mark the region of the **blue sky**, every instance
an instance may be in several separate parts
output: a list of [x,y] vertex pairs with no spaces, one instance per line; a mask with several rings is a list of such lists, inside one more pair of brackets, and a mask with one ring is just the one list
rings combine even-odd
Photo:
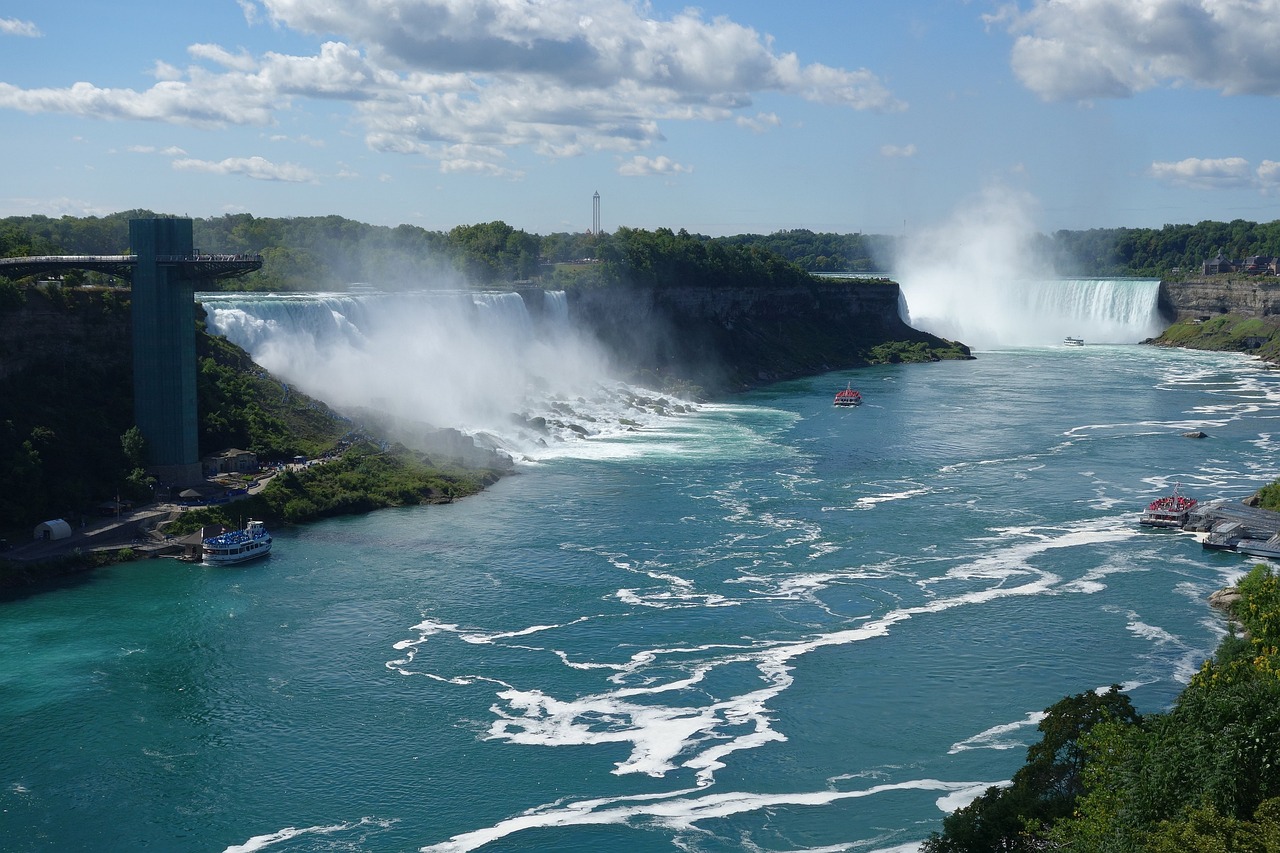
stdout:
[[1280,0],[902,0],[898,2],[712,0],[693,6],[659,0],[133,0],[10,0],[0,7],[0,152],[7,167],[0,188],[0,215],[97,215],[136,208],[201,217],[243,212],[270,217],[334,214],[374,224],[411,224],[434,230],[499,219],[537,234],[590,228],[592,193],[601,193],[602,227],[668,227],[715,235],[786,229],[897,234],[935,227],[998,195],[1039,231],[1280,217]]

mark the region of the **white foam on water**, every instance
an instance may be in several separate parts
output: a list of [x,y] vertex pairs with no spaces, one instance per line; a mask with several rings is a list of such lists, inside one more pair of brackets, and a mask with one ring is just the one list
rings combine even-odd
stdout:
[[[708,788],[730,754],[787,739],[775,726],[769,703],[792,684],[793,661],[813,651],[886,636],[895,625],[913,618],[1008,597],[1040,595],[1054,590],[1058,576],[1027,567],[1024,560],[1047,549],[1110,541],[1120,535],[1115,532],[1086,526],[1053,533],[1020,528],[1018,535],[1032,540],[1004,548],[1002,556],[983,556],[948,571],[946,578],[987,581],[989,585],[944,596],[934,594],[925,603],[896,609],[858,625],[793,641],[747,641],[739,646],[718,645],[648,649],[609,665],[599,659],[580,668],[612,668],[613,690],[562,699],[543,690],[508,686],[496,692],[491,710],[497,718],[488,731],[489,739],[539,746],[631,744],[630,756],[615,763],[614,774],[639,773],[661,778],[682,767],[693,772],[698,786]],[[707,698],[695,689],[715,670],[731,666],[754,667],[762,684],[758,689],[697,704],[686,701],[693,697]],[[922,586],[936,585],[940,579],[919,580]],[[661,696],[671,697],[666,705],[653,702]],[[673,666],[681,672],[673,678],[667,675]],[[1025,582],[1009,584],[1017,576],[1025,576]],[[560,651],[559,658],[567,663],[570,656]]]
[[775,794],[760,794],[745,792],[724,792],[691,797],[688,790],[645,797],[602,798],[533,809],[490,827],[454,836],[447,841],[419,848],[421,853],[466,853],[498,840],[532,829],[574,826],[627,824],[638,821],[674,830],[692,830],[699,822],[770,809],[803,806],[813,807],[900,791],[932,791],[960,792],[977,788],[979,794],[993,783],[953,782],[926,779],[879,785],[858,791],[823,791]]
[[1180,640],[1171,634],[1165,629],[1142,622],[1137,614],[1131,611],[1126,629],[1138,637],[1151,641],[1157,645],[1172,644],[1181,644]]
[[1027,743],[1019,737],[1015,738],[1010,736],[1018,734],[1029,728],[1035,728],[1047,715],[1043,712],[1029,712],[1024,719],[995,726],[951,746],[947,754],[954,754],[975,749],[986,749],[1003,750],[1026,747]]
[[558,629],[588,621],[590,617],[584,616],[570,621],[564,625],[553,624],[545,625],[537,625],[513,631],[490,633],[471,632],[471,633],[458,632],[459,638],[464,642],[479,645],[489,645],[502,640],[528,636]]
[[[912,487],[878,494],[860,497],[854,500],[850,508],[856,510],[870,510],[883,503],[901,501],[930,494],[936,490],[932,487],[915,484],[908,484]],[[866,485],[873,486],[880,485],[872,483]]]
[[[252,837],[243,844],[227,846],[223,853],[256,853],[278,844],[309,836],[330,836],[355,830],[371,827],[384,829],[394,825],[394,821],[379,820],[372,818],[363,818],[359,821],[329,825],[314,826],[301,828],[287,827],[268,834]],[[360,842],[355,842],[358,847]]]
[[1004,788],[1011,784],[1011,780],[1003,780],[998,782],[974,784],[957,790],[947,796],[939,798],[936,802],[939,809],[945,813],[949,814],[966,807],[992,787]]
[[1103,591],[1108,587],[1104,582],[1108,576],[1117,574],[1138,573],[1149,571],[1147,563],[1131,554],[1127,560],[1114,559],[1102,565],[1091,568],[1078,578],[1072,581],[1065,582],[1062,586],[1062,591],[1083,594],[1095,594]]

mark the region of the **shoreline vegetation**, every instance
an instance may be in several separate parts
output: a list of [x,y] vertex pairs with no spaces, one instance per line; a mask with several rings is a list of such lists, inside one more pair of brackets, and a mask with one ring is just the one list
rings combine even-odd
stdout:
[[509,472],[498,468],[473,469],[436,464],[428,454],[399,445],[383,448],[369,441],[350,447],[333,460],[296,470],[287,469],[271,477],[269,483],[259,493],[228,503],[190,509],[164,526],[164,533],[179,537],[213,524],[238,529],[243,519],[253,518],[274,524],[301,524],[342,515],[362,514],[385,508],[450,503],[457,499],[476,494]]
[[1280,316],[1270,315],[1259,317],[1235,313],[1225,313],[1203,319],[1182,320],[1171,325],[1159,335],[1142,342],[1150,345],[1220,352],[1237,352],[1252,355],[1269,364],[1280,364]]
[[922,853],[973,853],[1057,850],[1066,853],[1175,853],[1221,851],[1264,853],[1280,850],[1280,634],[1280,579],[1272,568],[1259,563],[1226,595],[1215,595],[1215,603],[1228,617],[1228,632],[1211,659],[1205,662],[1167,712],[1140,715],[1119,687],[1067,697],[1048,708],[1038,728],[1043,738],[1028,748],[1026,762],[1007,785],[990,787],[972,802],[944,818],[942,830],[923,844]]

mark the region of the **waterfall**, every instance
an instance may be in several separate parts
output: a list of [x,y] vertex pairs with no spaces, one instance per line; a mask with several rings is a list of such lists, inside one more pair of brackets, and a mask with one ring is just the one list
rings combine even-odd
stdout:
[[544,291],[543,298],[543,308],[546,321],[553,328],[559,330],[566,330],[569,326],[569,313],[567,297],[565,291]]
[[274,375],[340,410],[370,409],[413,424],[457,429],[516,456],[534,457],[554,451],[557,445],[587,436],[617,433],[668,413],[641,390],[611,379],[607,360],[592,337],[577,333],[570,323],[564,292],[545,293],[541,320],[534,321],[518,293],[431,290],[414,292],[306,293],[199,293],[211,331],[237,344]]
[[906,303],[905,320],[915,327],[983,349],[1004,346],[1041,346],[1061,343],[1065,336],[1081,337],[1089,343],[1135,343],[1158,334],[1165,327],[1158,310],[1159,279],[969,280],[960,285],[941,276],[926,276],[913,280],[908,274],[901,283]]

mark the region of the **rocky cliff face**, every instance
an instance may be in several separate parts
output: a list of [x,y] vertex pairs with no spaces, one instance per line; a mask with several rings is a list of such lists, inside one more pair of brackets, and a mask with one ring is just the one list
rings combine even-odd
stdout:
[[1234,314],[1249,317],[1262,317],[1280,314],[1280,277],[1264,276],[1242,278],[1223,275],[1206,277],[1179,282],[1162,282],[1160,286],[1160,308],[1162,313],[1176,321],[1182,321],[1221,314]]
[[72,363],[87,358],[115,363],[130,370],[132,347],[127,295],[119,295],[109,291],[57,290],[52,297],[35,288],[28,290],[24,303],[0,310],[0,381],[30,369],[65,362]]
[[736,390],[768,382],[866,364],[875,359],[872,348],[890,341],[912,342],[943,349],[950,343],[908,327],[899,316],[900,289],[895,282],[880,280],[821,281],[788,288],[717,288],[688,286],[654,289],[615,287],[585,288],[568,292],[569,312],[575,321],[593,330],[621,363],[664,378],[689,380],[711,391]]

